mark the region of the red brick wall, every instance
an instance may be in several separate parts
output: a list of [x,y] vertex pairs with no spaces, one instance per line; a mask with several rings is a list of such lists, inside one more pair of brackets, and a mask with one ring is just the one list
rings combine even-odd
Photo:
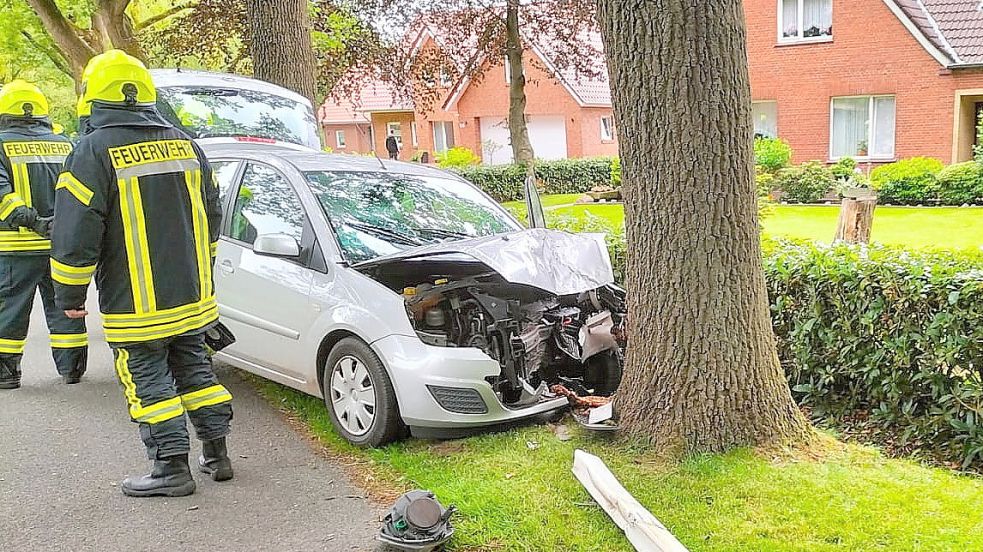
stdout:
[[[357,153],[364,154],[371,153],[372,149],[369,127],[367,124],[363,125],[347,124],[324,124],[323,126],[325,145],[338,153]],[[345,134],[346,148],[338,147],[336,131],[343,131]]]
[[897,159],[921,155],[951,162],[955,89],[983,88],[983,71],[948,73],[918,42],[881,0],[833,0],[833,41],[828,43],[792,45],[777,45],[777,0],[745,0],[752,94],[754,100],[778,100],[778,134],[792,145],[796,162],[814,159],[825,161],[829,159],[830,99],[837,96],[891,94],[896,95],[896,124],[895,151]]

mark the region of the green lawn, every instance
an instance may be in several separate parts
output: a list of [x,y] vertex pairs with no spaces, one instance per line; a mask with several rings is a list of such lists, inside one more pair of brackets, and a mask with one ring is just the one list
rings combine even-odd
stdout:
[[[875,211],[872,240],[880,243],[921,248],[925,247],[955,249],[979,249],[983,244],[983,208],[951,208],[891,207],[879,206]],[[763,223],[765,233],[771,236],[815,240],[829,242],[834,237],[839,211],[839,206],[815,206],[777,205]],[[623,207],[618,204],[599,204],[595,205],[571,205],[552,209],[552,213],[582,216],[586,212],[605,218],[620,228],[624,221]]]
[[646,451],[597,441],[574,430],[572,441],[560,441],[549,427],[538,426],[451,442],[436,443],[413,440],[379,450],[361,451],[348,446],[335,435],[322,402],[271,383],[258,383],[264,394],[301,420],[329,450],[346,456],[380,486],[400,489],[411,487],[430,488],[444,502],[460,507],[454,550],[563,551],[626,551],[633,550],[606,514],[595,505],[570,472],[574,448],[582,448],[600,456],[640,502],[651,510],[692,551],[920,551],[983,550],[983,480],[902,460],[886,459],[873,449],[829,442],[828,449],[806,457],[771,460],[742,449],[726,455],[696,456],[676,465],[662,464]]

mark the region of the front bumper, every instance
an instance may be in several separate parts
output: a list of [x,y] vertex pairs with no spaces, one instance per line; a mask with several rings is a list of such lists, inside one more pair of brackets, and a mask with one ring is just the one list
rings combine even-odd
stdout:
[[[411,427],[438,428],[467,428],[498,425],[517,421],[562,409],[568,405],[566,398],[544,399],[528,407],[512,409],[503,405],[485,378],[498,375],[502,372],[499,363],[477,348],[447,348],[427,345],[415,337],[393,335],[372,343],[372,347],[387,369],[394,387],[403,421]],[[456,410],[470,410],[475,413],[453,412],[441,406],[432,389],[459,389],[462,396],[473,396],[475,392],[487,408],[456,408],[444,398],[444,403]],[[477,401],[472,399],[469,404],[476,405]]]

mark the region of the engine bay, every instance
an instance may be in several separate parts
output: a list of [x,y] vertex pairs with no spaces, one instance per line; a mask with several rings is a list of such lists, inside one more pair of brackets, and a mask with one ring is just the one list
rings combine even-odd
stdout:
[[573,295],[559,296],[531,286],[506,282],[497,273],[490,273],[449,276],[429,275],[427,279],[401,289],[407,314],[418,336],[425,344],[441,347],[468,347],[480,349],[500,363],[501,373],[487,379],[506,408],[521,408],[550,397],[550,387],[559,383],[580,393],[608,396],[616,391],[621,381],[625,335],[624,326],[626,311],[624,290],[611,285]]

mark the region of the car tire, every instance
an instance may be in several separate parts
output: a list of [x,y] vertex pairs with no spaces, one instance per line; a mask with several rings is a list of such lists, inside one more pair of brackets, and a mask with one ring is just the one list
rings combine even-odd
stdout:
[[[322,390],[324,401],[333,425],[340,435],[353,444],[362,447],[380,447],[398,439],[404,433],[404,425],[401,420],[395,393],[390,379],[381,361],[368,345],[358,338],[348,337],[338,342],[330,351],[323,367]],[[374,405],[369,409],[359,398],[362,394],[367,398],[366,381],[371,388]],[[371,413],[371,423],[362,423],[367,413]],[[350,397],[342,396],[346,391],[350,393]]]

